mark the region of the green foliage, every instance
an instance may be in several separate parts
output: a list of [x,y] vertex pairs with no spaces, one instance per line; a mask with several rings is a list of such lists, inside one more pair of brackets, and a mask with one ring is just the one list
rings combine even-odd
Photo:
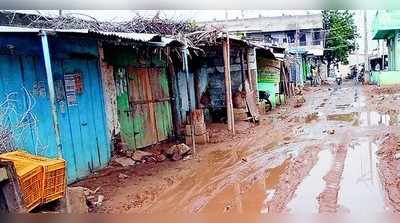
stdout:
[[354,51],[358,48],[357,39],[359,36],[357,32],[357,28],[354,22],[354,13],[352,13],[347,10],[322,10],[323,20],[323,26],[325,30],[327,30],[325,38],[325,46],[324,57],[328,62],[328,64],[336,64],[340,62],[344,64],[348,64],[348,55]]

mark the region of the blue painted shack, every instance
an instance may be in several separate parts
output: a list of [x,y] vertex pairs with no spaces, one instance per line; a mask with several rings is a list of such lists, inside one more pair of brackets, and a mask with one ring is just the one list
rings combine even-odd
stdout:
[[[16,114],[20,114],[31,108],[31,114],[30,118],[34,119],[16,142],[18,147],[32,153],[49,157],[57,157],[59,148],[62,156],[67,162],[68,183],[86,176],[95,169],[105,166],[110,159],[110,138],[107,132],[104,101],[99,60],[98,41],[87,32],[75,31],[48,31],[46,35],[47,47],[43,40],[43,30],[11,27],[0,27],[0,101],[4,101],[7,96],[14,95]],[[47,51],[49,55],[48,60],[50,67],[45,65],[44,55]],[[52,99],[54,99],[54,114],[52,108]]]

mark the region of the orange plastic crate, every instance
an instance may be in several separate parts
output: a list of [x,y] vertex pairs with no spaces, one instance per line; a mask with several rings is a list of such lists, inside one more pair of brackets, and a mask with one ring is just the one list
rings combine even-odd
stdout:
[[59,199],[64,197],[66,189],[66,184],[65,165],[65,161],[60,159],[56,159],[58,160],[50,160],[46,161],[43,163],[44,169],[44,185],[43,198],[43,202],[48,202]]
[[0,159],[9,160],[13,162],[17,173],[21,191],[25,207],[29,211],[37,206],[42,203],[43,183],[43,168],[40,164],[36,163],[26,160],[17,159],[12,155],[14,154],[6,153],[0,155]]
[[[13,161],[19,162],[27,162],[40,166],[42,171],[41,180],[42,178],[40,198],[42,203],[45,203],[62,198],[64,197],[66,189],[65,161],[61,159],[51,159],[43,157],[37,156],[32,155],[23,151],[17,151],[8,153],[0,155],[0,159],[5,154],[6,159]],[[17,173],[18,169],[16,165]]]

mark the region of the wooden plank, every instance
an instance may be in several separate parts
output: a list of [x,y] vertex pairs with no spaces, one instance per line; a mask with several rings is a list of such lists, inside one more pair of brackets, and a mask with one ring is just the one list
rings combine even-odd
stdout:
[[[68,182],[71,182],[81,177],[78,173],[77,160],[76,156],[80,154],[76,150],[80,144],[81,137],[77,138],[79,139],[73,137],[77,132],[72,130],[72,124],[75,119],[71,118],[68,107],[63,99],[59,98],[57,105],[57,110],[58,118],[60,129],[61,141],[63,148],[63,158],[68,161],[67,164],[67,170]],[[57,59],[52,61],[52,67],[54,75],[54,79],[59,82],[63,85],[63,68],[62,61]],[[41,62],[40,58],[35,58],[35,63],[37,64],[36,73],[36,79],[39,80],[45,78],[44,72],[44,65],[40,64]],[[38,106],[43,107],[50,108],[49,101],[40,98],[36,98]],[[51,123],[47,123],[49,124],[49,132],[54,135],[54,131],[52,129]],[[50,110],[42,114],[43,116],[50,117]],[[49,136],[48,134],[47,138],[54,140],[54,136]],[[62,94],[65,98],[65,92],[60,92],[61,96]],[[56,88],[56,92],[61,89]],[[42,143],[46,143],[43,140]]]
[[101,78],[100,70],[98,62],[95,58],[90,60],[87,60],[87,64],[90,76],[91,83],[90,84],[90,94],[91,100],[92,120],[96,137],[96,149],[93,149],[97,152],[98,164],[95,168],[103,166],[107,164],[111,157],[110,142],[107,136],[107,128],[105,112],[105,108]]
[[129,101],[130,93],[128,89],[128,76],[126,68],[115,68],[114,70],[115,82],[117,94],[116,98],[118,119],[120,126],[120,134],[123,142],[127,144],[129,148],[134,149],[136,148],[135,136],[135,132],[133,122],[133,117],[131,111],[130,103]]
[[[245,87],[246,95],[246,103],[251,116],[256,119],[259,117],[259,113],[256,98],[256,94],[255,90],[250,90],[250,88],[249,87]],[[248,86],[251,84],[249,84],[246,79],[246,85],[244,86]]]
[[168,79],[164,68],[150,68],[149,71],[152,95],[152,101],[154,101],[155,111],[155,117],[156,129],[158,141],[166,140],[171,135],[173,130],[172,121],[171,104],[170,104]]
[[[158,142],[157,127],[155,109],[155,103],[151,102],[148,104],[149,114],[148,120],[149,126],[149,130],[147,134],[149,142],[151,140],[151,144],[155,144]],[[145,90],[147,93],[147,100],[152,101],[153,101],[153,97],[151,84],[150,79],[150,72],[151,72],[149,68],[147,68],[144,75],[145,81]]]
[[[91,154],[89,148],[85,146],[85,136],[83,132],[81,127],[82,123],[86,121],[82,119],[81,112],[78,105],[81,103],[78,98],[77,104],[79,104],[75,106],[71,106],[65,105],[68,110],[67,115],[69,116],[70,124],[71,128],[70,129],[74,146],[76,160],[76,164],[77,172],[76,177],[80,176],[82,177],[87,175],[90,173],[89,168],[91,161],[89,161],[91,158]],[[64,74],[74,72],[77,67],[77,60],[68,60],[62,60],[62,77],[64,77]]]
[[[152,100],[152,95],[148,73],[147,68],[141,68],[129,67],[128,70],[129,81],[130,107],[134,129],[135,134],[136,148],[140,148],[151,145],[157,142],[157,137],[155,128],[154,107]],[[149,103],[136,103],[136,101],[142,102],[146,101]]]

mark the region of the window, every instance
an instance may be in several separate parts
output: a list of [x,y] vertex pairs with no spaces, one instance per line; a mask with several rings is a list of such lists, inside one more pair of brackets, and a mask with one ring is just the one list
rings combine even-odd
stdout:
[[299,34],[300,38],[300,46],[306,46],[307,44],[306,33],[301,33]]
[[313,45],[320,45],[321,41],[321,35],[319,30],[314,30],[313,33]]
[[283,43],[287,43],[288,42],[286,37],[283,38]]
[[287,33],[288,42],[290,43],[294,43],[295,41],[295,32],[293,31]]

